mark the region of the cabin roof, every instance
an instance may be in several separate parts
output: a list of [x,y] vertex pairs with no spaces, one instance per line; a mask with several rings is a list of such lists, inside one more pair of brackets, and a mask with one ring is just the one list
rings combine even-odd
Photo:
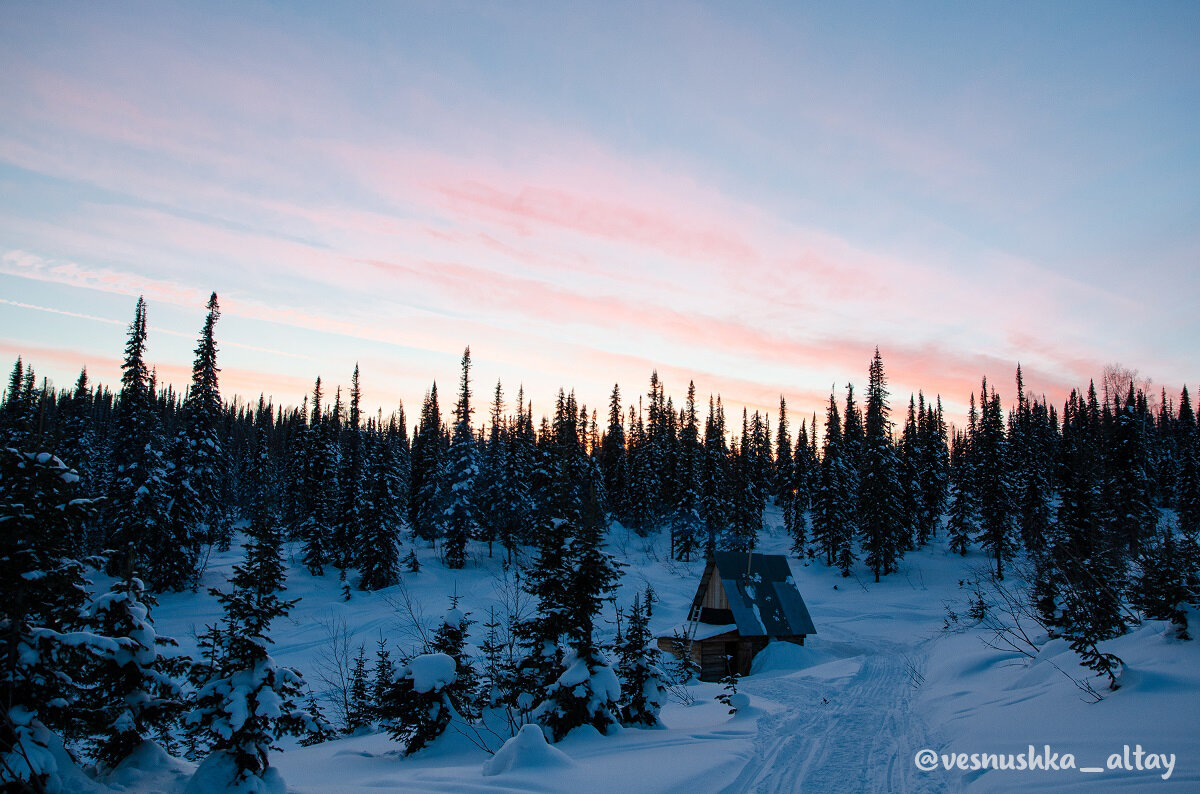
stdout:
[[[767,636],[776,637],[815,634],[816,630],[805,604],[798,590],[786,556],[738,552],[716,552],[714,560],[709,564],[715,566],[739,632],[740,636]],[[705,578],[710,574],[706,568]]]

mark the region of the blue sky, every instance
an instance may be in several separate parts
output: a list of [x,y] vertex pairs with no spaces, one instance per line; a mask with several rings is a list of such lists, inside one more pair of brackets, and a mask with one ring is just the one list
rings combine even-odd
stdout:
[[560,384],[600,407],[615,379],[633,396],[656,366],[677,395],[694,376],[701,394],[719,390],[732,405],[773,406],[781,393],[801,412],[817,409],[832,385],[863,381],[873,347],[880,345],[898,403],[916,388],[942,393],[955,411],[984,374],[1006,393],[1019,360],[1031,387],[1057,400],[1116,360],[1174,391],[1197,373],[1197,263],[1200,252],[1200,7],[1189,3],[676,4],[91,4],[8,4],[0,13],[0,208],[0,356],[22,356],[62,386],[83,366],[112,384],[136,295],[150,301],[151,353],[165,380],[185,378],[208,291],[221,294],[224,391],[296,401],[316,376],[342,383],[359,360],[370,404],[414,406],[432,379],[453,382],[461,348],[471,344],[479,382],[523,383],[536,404],[548,405]]

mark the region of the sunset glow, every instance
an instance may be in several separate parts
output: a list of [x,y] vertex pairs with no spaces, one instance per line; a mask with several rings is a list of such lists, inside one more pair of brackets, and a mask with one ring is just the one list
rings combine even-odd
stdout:
[[208,292],[220,294],[222,393],[297,404],[316,377],[344,385],[358,361],[367,405],[390,411],[402,400],[411,413],[432,381],[453,383],[460,352],[470,344],[479,385],[502,380],[510,399],[522,383],[540,413],[562,385],[602,412],[614,381],[634,400],[655,368],[678,402],[692,378],[700,394],[721,393],[729,406],[774,410],[783,394],[798,418],[821,410],[831,387],[861,383],[878,344],[897,405],[918,389],[941,395],[956,418],[985,374],[1009,401],[1018,361],[1031,391],[1056,401],[1119,361],[1174,393],[1197,374],[1200,149],[1195,131],[1200,98],[1199,12],[1194,4],[1163,5],[1153,17],[1138,5],[1053,3],[1009,20],[1006,7],[946,5],[919,21],[902,5],[844,10],[687,5],[395,4],[354,8],[321,4],[14,4],[0,11],[0,91],[6,99],[0,132],[0,357],[21,357],[62,388],[86,365],[95,380],[115,385],[126,326],[138,294],[149,301],[150,355],[162,380],[184,388]]

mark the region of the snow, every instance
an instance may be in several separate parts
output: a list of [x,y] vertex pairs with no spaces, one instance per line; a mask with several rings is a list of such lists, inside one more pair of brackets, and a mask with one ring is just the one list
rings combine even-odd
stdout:
[[509,772],[515,769],[537,769],[546,770],[572,766],[573,762],[565,753],[548,744],[542,730],[536,725],[529,724],[522,727],[517,735],[507,740],[497,753],[483,765],[482,772],[484,776],[494,776]]
[[[941,538],[926,549],[905,555],[898,572],[875,584],[860,563],[853,576],[791,559],[800,590],[819,632],[803,645],[770,643],[737,686],[749,703],[734,716],[718,701],[719,684],[693,684],[691,705],[667,695],[659,730],[576,731],[555,746],[503,727],[476,735],[456,718],[441,738],[408,758],[383,731],[369,731],[307,748],[286,737],[269,759],[294,794],[346,794],[368,791],[688,792],[721,791],[1041,791],[1148,790],[1162,785],[1161,771],[1109,771],[1093,775],[1049,771],[917,770],[912,759],[921,748],[943,753],[1024,752],[1029,744],[1075,754],[1083,765],[1100,764],[1127,745],[1177,757],[1170,781],[1176,791],[1200,790],[1200,641],[1175,641],[1164,623],[1148,622],[1105,646],[1127,662],[1122,687],[1097,704],[1087,703],[1065,673],[1081,679],[1085,674],[1063,641],[1044,642],[1034,659],[989,650],[976,629],[943,633],[947,603],[962,615],[967,593],[958,583],[989,560],[974,548],[965,559],[949,553]],[[417,546],[422,571],[404,575],[403,584],[343,601],[337,576],[313,577],[303,568],[299,546],[289,545],[288,598],[301,598],[290,617],[274,625],[272,655],[278,665],[298,668],[320,697],[326,689],[315,674],[330,620],[345,620],[354,648],[365,642],[369,653],[382,632],[397,659],[409,657],[429,689],[453,679],[453,659],[423,659],[422,633],[429,635],[446,619],[442,609],[453,592],[463,613],[486,615],[512,591],[512,575],[481,546],[472,546],[466,569],[446,571],[435,548]],[[668,636],[687,615],[705,562],[665,564],[667,537],[642,538],[616,527],[607,549],[627,564],[616,603],[624,607],[649,583],[658,595],[650,627],[655,636]],[[241,555],[237,542],[229,553],[214,553],[197,593],[164,593],[154,611],[157,633],[178,638],[183,652],[194,653],[196,637],[221,614],[207,587],[221,587]],[[141,780],[113,778],[106,788],[80,784],[67,791],[179,792],[191,765],[175,760],[168,769],[147,761]],[[775,507],[768,508],[758,551],[785,554],[790,545]],[[580,666],[562,674],[597,691],[611,690],[611,669]],[[191,791],[214,791],[219,774],[206,764]],[[606,642],[616,628],[610,605],[597,626]],[[467,649],[475,654],[484,630],[471,625]],[[112,582],[97,578],[100,592]]]
[[199,766],[183,790],[183,794],[213,794],[213,792],[226,792],[230,794],[287,794],[288,788],[278,770],[272,767],[267,769],[261,778],[252,776],[239,778],[232,755],[221,752],[216,752],[209,755]]
[[412,659],[401,674],[402,677],[411,678],[414,690],[419,693],[438,692],[456,680],[456,664],[454,659],[445,653],[422,654]]
[[[717,636],[737,629],[736,624],[724,624],[682,623],[657,636],[661,638],[672,639],[676,637],[690,637],[694,640],[702,640]],[[695,624],[695,634],[690,632]]]

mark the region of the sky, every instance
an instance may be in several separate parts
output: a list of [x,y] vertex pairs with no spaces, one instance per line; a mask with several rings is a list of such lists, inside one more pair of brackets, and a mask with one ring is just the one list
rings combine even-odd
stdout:
[[1200,374],[1200,5],[1193,3],[479,3],[3,3],[0,20],[0,361],[23,360],[64,388],[85,364],[93,379],[114,385],[137,295],[148,300],[149,354],[161,381],[185,386],[208,294],[216,290],[224,313],[217,327],[224,395],[297,404],[316,378],[343,386],[359,364],[365,404],[388,413],[402,401],[412,417],[434,379],[452,394],[463,348],[471,346],[477,400],[502,380],[510,404],[521,384],[539,416],[563,386],[603,414],[614,381],[632,401],[656,370],[678,402],[693,379],[701,397],[720,392],[728,406],[775,411],[782,394],[795,416],[822,410],[832,387],[861,386],[878,345],[897,412],[919,388],[958,415],[985,375],[1009,404],[1018,362],[1029,390],[1057,402],[1116,361],[1173,393]]

